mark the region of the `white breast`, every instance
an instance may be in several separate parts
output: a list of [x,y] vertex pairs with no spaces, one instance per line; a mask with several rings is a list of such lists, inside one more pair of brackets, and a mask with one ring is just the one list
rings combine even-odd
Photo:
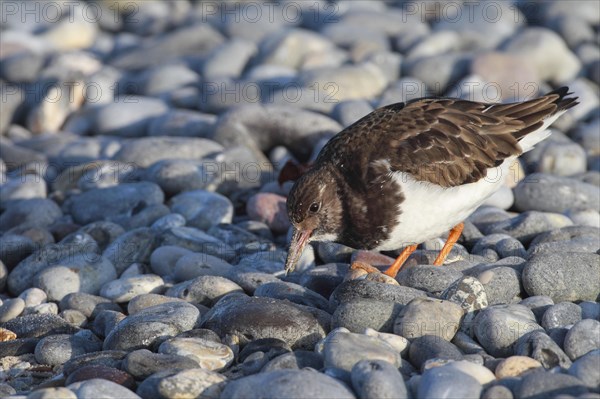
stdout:
[[399,206],[401,213],[398,219],[398,223],[391,232],[390,239],[380,245],[376,250],[391,250],[414,244],[418,244],[433,238],[439,237],[464,220],[491,195],[501,187],[509,172],[509,168],[516,157],[506,159],[500,166],[488,169],[487,176],[477,182],[450,188],[445,188],[431,183],[417,181],[404,172],[393,172],[393,178],[401,187],[405,199]]

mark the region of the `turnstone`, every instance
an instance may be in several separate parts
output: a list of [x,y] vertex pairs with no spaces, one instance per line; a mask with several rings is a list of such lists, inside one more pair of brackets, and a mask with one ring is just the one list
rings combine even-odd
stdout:
[[287,211],[293,226],[293,235],[285,267],[287,272],[293,270],[306,244],[313,240],[338,242],[357,249],[382,250],[404,249],[395,261],[384,273],[393,278],[418,244],[451,231],[434,264],[441,265],[461,234],[464,220],[492,194],[501,187],[509,172],[509,167],[516,158],[549,136],[548,126],[567,110],[577,104],[577,97],[568,97],[568,87],[563,87],[536,99],[512,104],[493,104],[446,98],[424,98],[379,108],[337,134],[324,146],[312,167],[296,181],[287,199]]

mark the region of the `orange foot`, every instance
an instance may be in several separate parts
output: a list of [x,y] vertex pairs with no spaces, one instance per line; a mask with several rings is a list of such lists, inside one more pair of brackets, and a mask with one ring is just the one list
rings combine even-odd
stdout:
[[[406,261],[417,248],[417,245],[410,245],[405,248],[392,264],[391,266],[382,273],[376,268],[364,262],[354,262],[351,266],[348,274],[347,279],[356,279],[363,278],[393,284],[398,284],[395,279],[396,275],[399,273]],[[463,231],[464,223],[461,222],[451,229],[445,244],[433,264],[437,266],[442,265]]]

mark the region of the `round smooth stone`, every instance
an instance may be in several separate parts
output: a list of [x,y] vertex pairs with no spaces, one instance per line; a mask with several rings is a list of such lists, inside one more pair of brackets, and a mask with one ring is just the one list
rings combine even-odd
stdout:
[[529,357],[525,356],[511,356],[501,361],[497,366],[496,365],[495,374],[498,379],[509,377],[517,377],[529,370],[536,368],[542,367],[542,364],[538,361]]
[[402,376],[396,367],[386,361],[378,360],[362,360],[354,365],[351,372],[351,378],[352,384],[355,390],[361,398],[400,398],[398,399],[408,398],[408,392]]
[[8,299],[4,300],[0,307],[0,323],[6,322],[16,318],[22,313],[25,308],[25,301],[20,298],[14,298],[12,299]]
[[584,319],[575,324],[567,333],[564,342],[564,349],[566,354],[573,360],[575,360],[589,352],[600,348],[600,322],[592,319]]
[[187,397],[194,398],[216,398],[220,397],[223,388],[227,380],[225,376],[212,371],[199,368],[185,369],[187,370],[175,369],[158,371],[147,378],[139,385],[137,392],[141,397],[148,398],[153,397],[167,399],[175,399]]
[[88,330],[82,330],[87,332],[87,334],[82,334],[68,335],[64,334],[56,335],[51,335],[41,339],[37,345],[35,351],[35,360],[41,364],[56,365],[60,365],[73,358],[86,353],[101,350],[101,341]]
[[600,364],[600,350],[593,350],[578,358],[569,369],[568,373],[576,377],[585,383],[585,385],[597,393],[600,389],[600,367],[597,366]]
[[451,343],[436,336],[425,335],[412,341],[409,347],[408,357],[412,365],[419,370],[422,369],[426,362],[431,359],[458,360],[463,360],[463,355],[457,347]]
[[108,380],[96,378],[70,384],[66,387],[76,394],[78,399],[96,399],[100,397],[108,399],[140,399],[142,398],[130,390],[118,384]]
[[376,337],[382,340],[391,346],[399,353],[403,354],[408,351],[409,344],[409,340],[401,336],[394,334],[382,332],[377,331],[371,328],[367,328],[364,330],[364,334],[369,336]]
[[357,334],[348,332],[343,332],[336,330],[328,335],[324,341],[323,354],[325,368],[335,368],[348,374],[341,373],[348,376],[355,364],[362,360],[380,360],[388,362],[396,367],[400,367],[400,354],[389,345],[380,339],[361,334]]
[[542,318],[542,327],[548,331],[555,328],[565,327],[566,326],[575,324],[582,319],[582,311],[581,307],[571,302],[563,302],[556,304],[547,309]]
[[294,369],[298,370],[306,368],[311,368],[317,370],[323,369],[323,358],[318,354],[312,351],[297,350],[295,351],[286,353],[272,359],[262,368],[262,372],[286,369]]
[[442,399],[459,398],[479,398],[482,390],[482,386],[479,381],[471,376],[457,369],[447,367],[435,367],[425,371],[420,380],[418,386],[418,397],[423,398],[438,398]]
[[100,291],[100,295],[113,301],[119,303],[128,302],[138,295],[161,291],[164,284],[163,279],[159,276],[149,274],[151,275],[144,275],[131,277],[124,279],[120,279],[112,281],[104,285]]
[[319,372],[308,370],[277,370],[257,374],[237,379],[230,382],[226,385],[221,395],[222,398],[243,399],[247,398],[250,391],[255,397],[276,398],[317,397],[345,399],[354,399],[355,396],[349,388],[341,382],[331,377]]
[[87,317],[81,312],[77,310],[72,309],[68,309],[61,312],[59,316],[65,320],[70,324],[76,327],[83,327],[87,322]]
[[25,306],[28,307],[35,306],[46,302],[47,298],[47,294],[42,290],[38,288],[33,287],[25,290],[18,296],[25,301]]
[[130,301],[127,306],[127,311],[129,315],[133,315],[147,308],[165,303],[180,302],[184,302],[177,298],[156,294],[142,294],[137,296]]
[[27,399],[58,399],[56,398],[65,399],[77,399],[76,394],[72,391],[64,387],[48,387],[50,388],[37,389],[29,394],[27,395]]
[[201,368],[214,371],[219,371],[228,367],[233,361],[234,357],[234,353],[228,346],[201,338],[182,338],[176,337],[162,343],[159,348],[159,353],[170,354],[185,356],[197,362]]
[[577,397],[589,391],[582,381],[570,375],[550,372],[541,369],[528,373],[524,376],[520,385],[515,393],[515,397],[529,399],[534,398],[555,397],[560,394],[571,395],[571,397]]
[[29,338],[42,337],[51,334],[74,334],[79,330],[68,323],[57,315],[49,314],[32,314],[30,315],[24,315],[9,321],[3,324],[3,328],[13,331],[19,338]]
[[432,335],[437,336],[448,341],[452,340],[458,329],[464,313],[462,308],[456,303],[449,301],[430,298],[416,298],[404,307],[400,312],[394,323],[394,333],[409,339],[413,339],[427,335]]
[[460,360],[451,362],[441,367],[455,369],[460,371],[476,379],[480,384],[484,385],[496,379],[495,375],[487,368],[482,365],[477,364],[466,360]]
[[123,361],[122,368],[130,374],[137,380],[142,381],[154,374],[162,371],[176,369],[182,370],[187,369],[194,369],[198,367],[197,362],[188,357],[179,355],[159,353],[154,353],[146,349],[140,349],[129,353]]

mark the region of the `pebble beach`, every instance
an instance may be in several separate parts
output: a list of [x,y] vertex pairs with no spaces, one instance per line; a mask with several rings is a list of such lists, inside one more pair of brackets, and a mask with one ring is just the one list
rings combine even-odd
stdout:
[[[600,1],[325,1],[201,1],[185,0],[7,1],[0,3],[0,397],[13,399],[182,398],[225,399],[267,398],[600,399]],[[422,243],[393,282],[347,278],[351,263],[358,260],[382,268],[392,263],[401,250],[378,253],[320,241],[307,246],[293,274],[283,271],[292,232],[285,201],[295,179],[284,166],[309,164],[332,136],[378,107],[426,96],[442,96],[494,103],[529,100],[565,85],[580,101],[551,126],[552,135],[513,163],[502,187],[466,220],[464,232],[443,266],[432,266],[445,237]]]

